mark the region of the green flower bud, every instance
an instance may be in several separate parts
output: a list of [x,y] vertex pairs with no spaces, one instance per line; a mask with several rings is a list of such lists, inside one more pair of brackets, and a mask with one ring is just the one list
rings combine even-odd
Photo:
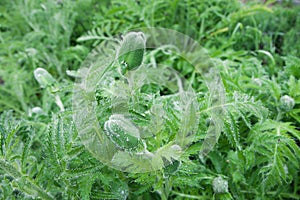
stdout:
[[138,68],[142,63],[145,50],[146,42],[145,35],[141,32],[131,32],[127,34],[126,34],[123,39],[121,43],[121,46],[118,52],[117,57],[118,61],[121,66],[121,73],[124,74],[128,71],[134,70]]
[[110,117],[108,121],[106,121],[104,125],[104,129],[106,134],[117,147],[126,150],[133,150],[137,148],[141,143],[139,130],[128,120],[122,115],[118,114],[115,114]]
[[166,166],[164,170],[166,175],[172,175],[176,173],[180,166],[181,162],[177,160],[174,161],[170,164]]
[[293,98],[287,95],[285,95],[281,97],[280,100],[280,108],[285,111],[289,111],[292,110],[295,105],[295,102]]
[[43,112],[42,108],[38,107],[34,107],[33,109],[32,107],[32,111],[31,109],[32,113],[38,114],[36,115],[40,115],[44,114],[44,110]]
[[46,88],[53,85],[56,81],[55,80],[50,73],[46,70],[42,68],[37,68],[34,72],[34,76],[35,78],[38,82],[42,88]]
[[213,183],[213,190],[216,194],[223,193],[227,193],[228,191],[228,181],[224,180],[222,177],[218,177],[214,178],[212,185]]

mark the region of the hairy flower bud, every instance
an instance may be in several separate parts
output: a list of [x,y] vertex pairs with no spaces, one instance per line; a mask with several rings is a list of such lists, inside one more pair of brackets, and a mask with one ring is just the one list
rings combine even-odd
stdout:
[[285,95],[281,97],[280,100],[280,108],[285,111],[289,111],[292,110],[295,105],[295,102],[293,98],[287,95]]
[[165,167],[165,174],[167,175],[171,175],[175,174],[180,166],[181,162],[177,160],[174,160],[174,161]]
[[225,180],[221,177],[216,177],[215,179],[214,177],[213,184],[213,191],[218,194],[219,193],[227,193],[228,191],[228,181]]
[[37,80],[41,87],[42,88],[48,88],[52,89],[49,91],[53,92],[57,92],[59,90],[55,85],[56,81],[48,71],[43,68],[37,68],[36,70],[35,68],[34,75],[35,79]]
[[50,73],[46,70],[42,68],[37,68],[34,72],[35,79],[37,80],[42,88],[46,88],[46,87],[51,85],[56,82],[55,81],[55,80]]
[[110,117],[108,121],[106,121],[104,125],[104,129],[106,134],[116,146],[122,149],[127,150],[133,150],[137,148],[140,143],[141,143],[140,138],[139,130],[127,119],[122,115],[118,114],[115,114]]
[[121,46],[118,52],[117,58],[121,66],[121,70],[122,74],[124,74],[128,71],[134,70],[138,68],[142,63],[145,49],[146,42],[145,35],[141,32],[131,32],[127,34],[126,34],[123,39],[121,45]]

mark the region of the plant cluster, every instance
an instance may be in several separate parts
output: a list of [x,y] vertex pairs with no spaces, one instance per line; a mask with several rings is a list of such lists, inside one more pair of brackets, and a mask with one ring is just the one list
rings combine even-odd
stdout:
[[[279,5],[274,1],[244,3],[240,1],[214,0],[188,0],[182,1],[160,0],[139,1],[131,0],[80,0],[76,1],[66,0],[1,0],[0,6],[0,199],[267,199],[300,199],[300,193],[300,127],[300,7],[287,2]],[[112,57],[115,62],[95,87],[91,94],[96,103],[97,125],[103,128],[103,133],[115,149],[138,151],[142,150],[159,151],[164,146],[180,150],[184,146],[179,158],[170,153],[166,166],[158,170],[141,173],[121,171],[110,167],[85,146],[84,139],[74,123],[72,104],[73,86],[85,72],[79,70],[89,52],[103,46],[120,34],[124,35],[118,57],[109,47],[100,58]],[[206,49],[218,74],[217,79],[207,71],[208,76],[202,76],[194,66],[167,46],[155,49],[145,49],[144,36],[139,32],[140,41],[133,40],[125,33],[140,27],[162,27],[178,31],[193,38]],[[139,51],[122,54],[123,49],[138,46]],[[192,132],[193,137],[184,140],[180,140],[177,133],[182,133],[186,136]],[[215,94],[223,94],[224,99],[216,104]],[[93,60],[101,66],[107,60]],[[179,148],[171,141],[182,141]],[[116,163],[127,165],[122,158]],[[179,80],[183,80],[181,93]],[[154,66],[166,66],[163,70]],[[82,124],[86,116],[81,115]],[[148,76],[142,77],[145,71]]]

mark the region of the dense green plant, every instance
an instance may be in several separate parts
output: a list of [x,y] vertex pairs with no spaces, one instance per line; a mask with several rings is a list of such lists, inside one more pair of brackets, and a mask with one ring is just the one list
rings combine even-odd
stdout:
[[[154,0],[144,1],[123,0],[103,1],[67,1],[2,0],[0,4],[0,199],[300,199],[299,171],[300,157],[300,93],[299,6],[282,5],[269,1],[265,4],[221,0],[189,1]],[[124,64],[124,73],[113,75],[129,77],[126,73],[140,65],[142,59],[146,63],[161,64],[175,69],[194,88],[199,110],[194,114],[199,122],[195,136],[190,144],[178,160],[172,160],[169,166],[160,170],[144,173],[134,173],[122,172],[111,168],[100,162],[83,145],[74,124],[71,106],[73,85],[78,75],[77,71],[88,53],[95,46],[111,40],[116,36],[141,27],[161,27],[173,29],[191,36],[207,49],[215,68],[219,71],[226,98],[222,104],[213,106],[210,97],[218,90],[211,85],[205,85],[205,78],[196,73],[193,67],[178,55],[170,53],[169,49],[147,50],[141,59],[135,60],[130,55],[120,60],[120,64]],[[178,115],[166,100],[156,105],[156,113],[163,109],[164,115],[149,122],[149,117],[141,114],[154,103],[147,101],[146,95],[166,95],[174,93],[174,85],[147,84],[140,89],[141,94],[136,93],[136,100],[144,104],[132,108],[133,122],[148,129],[163,128],[162,132],[174,133],[181,128],[178,122]],[[95,100],[100,106],[98,111],[105,115],[98,116],[100,124],[105,124],[108,130],[114,129],[114,121],[128,122],[121,116],[111,117],[107,92],[122,86],[127,82],[119,81],[117,85],[104,91],[99,87],[95,94]],[[210,131],[221,131],[217,144],[213,147],[203,145],[204,138],[209,131],[209,125],[215,123],[223,124]],[[136,134],[131,139],[136,149],[143,149],[141,137]],[[210,119],[210,115],[221,108],[225,109],[220,118]],[[175,135],[160,134],[161,141],[173,140]],[[148,146],[154,149],[159,148],[154,139],[148,138]],[[121,130],[114,130],[113,134],[135,130],[130,126]],[[165,119],[166,126],[159,125]]]

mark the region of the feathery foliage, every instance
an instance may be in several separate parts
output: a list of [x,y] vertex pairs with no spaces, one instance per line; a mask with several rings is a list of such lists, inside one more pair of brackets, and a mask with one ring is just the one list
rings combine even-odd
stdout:
[[[147,1],[123,0],[100,1],[92,0],[66,1],[58,0],[1,0],[0,5],[0,199],[267,199],[300,199],[300,146],[300,27],[299,6],[291,5],[291,1],[280,4],[273,1],[262,3],[255,1],[200,0],[192,1],[151,0]],[[123,172],[112,168],[97,159],[97,155],[89,151],[83,143],[74,124],[72,105],[73,84],[80,74],[78,70],[89,52],[98,45],[104,45],[110,41],[116,42],[115,37],[140,27],[160,27],[172,29],[190,36],[206,49],[219,75],[213,84],[205,84],[209,80],[216,78],[198,74],[194,67],[170,48],[146,49],[132,73],[118,73],[117,62],[97,86],[93,95],[98,106],[96,112],[99,126],[103,126],[118,106],[127,98],[131,117],[123,121],[130,120],[132,124],[122,131],[137,130],[131,126],[139,126],[139,134],[130,135],[140,139],[136,151],[143,149],[145,144],[148,149],[166,157],[167,167],[155,171],[140,173]],[[171,71],[159,70],[158,65],[177,71],[185,89],[193,88],[178,94],[178,79],[169,80]],[[180,145],[186,146],[179,158],[170,150],[174,142],[183,141]],[[129,154],[123,154],[114,162],[131,167],[130,160],[123,161]],[[46,79],[39,79],[34,71],[46,75]],[[222,94],[224,98],[216,103],[215,97]],[[115,57],[111,50],[102,54]],[[110,100],[116,96],[124,98],[115,101]],[[138,88],[132,96],[131,89]],[[145,82],[144,73],[149,75]],[[165,73],[163,78],[157,74]],[[146,164],[138,160],[141,166]]]

